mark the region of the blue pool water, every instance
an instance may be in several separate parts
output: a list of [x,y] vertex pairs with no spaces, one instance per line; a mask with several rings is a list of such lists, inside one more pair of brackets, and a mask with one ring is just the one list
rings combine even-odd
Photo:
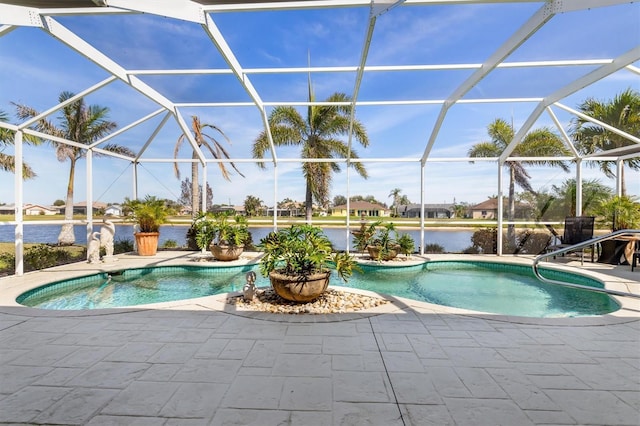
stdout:
[[[373,291],[383,294],[454,307],[499,314],[533,317],[566,317],[600,315],[616,311],[620,306],[606,294],[542,283],[534,277],[529,267],[488,262],[463,262],[441,261],[406,267],[362,266],[363,272],[356,272],[347,284],[332,275],[331,284]],[[125,270],[110,276],[103,273],[54,283],[28,291],[17,299],[18,303],[28,306],[46,309],[93,309],[119,307],[188,299],[242,290],[246,272],[254,270],[258,277],[256,285],[260,287],[270,286],[268,279],[261,276],[255,266],[228,267],[176,266]],[[555,279],[602,288],[601,283],[593,279],[563,272],[543,270],[543,275]]]

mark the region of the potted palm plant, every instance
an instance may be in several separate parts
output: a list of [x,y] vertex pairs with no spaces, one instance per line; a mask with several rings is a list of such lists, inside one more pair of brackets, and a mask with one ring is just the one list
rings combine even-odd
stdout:
[[371,258],[379,261],[386,260],[391,260],[401,253],[407,255],[411,254],[414,249],[414,240],[407,232],[399,235],[393,222],[384,223],[381,221],[376,221],[368,225],[362,225],[358,234],[354,234],[354,245],[362,251],[366,249]]
[[138,254],[142,256],[152,256],[156,254],[158,245],[160,225],[166,223],[172,211],[166,205],[164,200],[159,199],[154,196],[147,195],[143,200],[135,200],[125,199],[125,209],[129,210],[132,214],[127,218],[137,224],[138,230],[134,235],[136,242]]
[[216,260],[227,261],[237,260],[243,252],[245,244],[249,238],[247,219],[243,216],[225,213],[212,214],[203,214],[194,220],[193,227],[195,231],[195,240],[199,248],[203,250],[208,248]]
[[263,276],[268,276],[275,292],[284,299],[297,302],[308,302],[317,298],[327,289],[331,272],[330,265],[334,265],[337,275],[346,282],[357,266],[353,257],[346,253],[332,253],[332,247],[329,240],[319,227],[306,224],[302,224],[272,232],[260,242],[259,247],[264,253],[260,263],[260,270]]

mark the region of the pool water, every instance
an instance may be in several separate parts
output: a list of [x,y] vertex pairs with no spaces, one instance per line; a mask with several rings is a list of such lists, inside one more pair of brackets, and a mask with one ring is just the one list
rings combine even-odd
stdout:
[[[619,305],[608,295],[539,282],[533,275],[530,267],[486,262],[461,262],[442,261],[407,267],[387,267],[375,265],[362,265],[363,272],[355,272],[350,281],[346,284],[332,274],[331,284],[361,289],[447,306],[499,314],[533,317],[566,317],[602,315],[619,309]],[[21,304],[44,309],[59,309],[64,310],[110,308],[188,299],[243,290],[246,272],[256,271],[258,288],[269,286],[268,279],[261,276],[255,266],[226,267],[176,266],[127,270],[109,275],[103,273],[54,283],[31,290],[21,295],[16,301]],[[544,276],[589,286],[602,287],[601,283],[593,279],[564,272],[542,270]]]

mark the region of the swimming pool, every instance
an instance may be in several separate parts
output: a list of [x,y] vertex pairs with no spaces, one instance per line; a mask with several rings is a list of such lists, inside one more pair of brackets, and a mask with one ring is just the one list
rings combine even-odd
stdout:
[[[610,297],[604,294],[538,282],[528,266],[501,263],[469,261],[436,261],[413,266],[391,267],[376,265],[362,265],[363,273],[356,272],[347,284],[332,275],[331,285],[350,287],[447,306],[491,313],[532,317],[567,317],[601,315],[618,310],[620,306]],[[199,266],[169,266],[123,270],[109,274],[103,273],[53,283],[27,291],[17,298],[17,303],[32,307],[63,310],[111,308],[188,299],[242,290],[247,272],[252,271],[258,272],[257,266],[215,267]],[[542,269],[543,275],[550,278],[601,288],[603,284],[594,279],[566,272]],[[257,286],[269,286],[269,280],[258,273]]]

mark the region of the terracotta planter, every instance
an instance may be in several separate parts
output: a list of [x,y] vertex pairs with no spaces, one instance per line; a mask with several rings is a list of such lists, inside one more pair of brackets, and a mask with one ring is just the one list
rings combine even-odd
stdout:
[[[381,247],[377,246],[367,246],[367,250],[369,254],[370,257],[375,260],[378,260],[380,255]],[[380,260],[382,260],[386,261],[394,259],[398,255],[397,250],[393,249],[391,249]]]
[[157,252],[159,236],[159,232],[155,232],[147,233],[140,232],[134,234],[136,241],[137,249],[139,256],[154,256]]
[[214,258],[221,261],[230,261],[237,260],[243,252],[244,245],[232,245],[214,244],[210,244],[209,248]]
[[289,301],[302,302],[309,302],[314,300],[326,291],[329,283],[330,271],[323,272],[308,276],[294,276],[281,274],[275,271],[269,273],[270,282],[275,292],[281,297]]

